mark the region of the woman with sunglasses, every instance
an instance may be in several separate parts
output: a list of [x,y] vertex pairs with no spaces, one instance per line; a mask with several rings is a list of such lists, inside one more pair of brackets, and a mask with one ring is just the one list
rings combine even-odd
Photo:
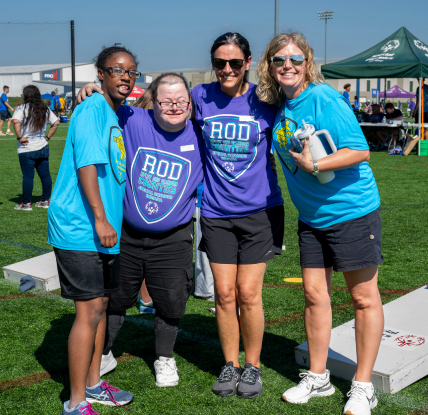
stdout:
[[[217,82],[195,86],[192,91],[193,117],[201,127],[205,143],[205,163],[204,190],[201,208],[202,239],[199,249],[206,252],[214,275],[216,314],[219,336],[226,363],[212,389],[217,396],[231,396],[236,394],[243,398],[256,398],[262,394],[260,359],[264,328],[264,314],[262,304],[262,285],[267,262],[282,252],[284,211],[281,191],[270,163],[271,131],[276,111],[274,106],[260,102],[256,94],[256,86],[247,80],[251,62],[251,53],[248,41],[241,34],[229,32],[216,39],[211,49],[211,62],[217,78]],[[242,334],[245,352],[245,365],[242,372],[239,362],[240,329]]]
[[[325,83],[315,64],[312,50],[304,36],[296,33],[285,33],[277,36],[270,42],[259,63],[257,71],[260,81],[257,92],[262,101],[279,106],[274,131],[274,145],[280,159],[291,198],[299,212],[298,233],[305,299],[305,324],[310,360],[310,371],[299,376],[303,378],[298,385],[286,391],[282,396],[283,400],[293,403],[305,403],[312,397],[328,396],[335,392],[326,366],[332,322],[332,314],[330,301],[333,270],[343,273],[354,305],[357,360],[357,370],[343,414],[368,415],[377,402],[370,379],[382,336],[384,322],[382,305],[377,285],[378,265],[384,261],[381,251],[381,239],[380,198],[372,172],[367,162],[370,156],[368,146],[348,101],[340,94]],[[313,162],[309,149],[309,139],[305,140],[303,149],[294,147],[291,141],[296,130],[302,127],[303,121],[314,126],[316,131],[324,129],[328,130],[337,148],[337,152]],[[317,178],[318,173],[334,171],[335,179],[322,185]]]
[[[119,124],[123,129],[123,136],[127,159],[127,182],[123,207],[124,213],[120,244],[120,290],[112,295],[107,312],[107,332],[104,346],[101,372],[106,373],[114,369],[117,364],[111,350],[119,331],[125,320],[126,310],[134,306],[144,280],[156,311],[154,320],[156,360],[154,364],[157,387],[172,387],[178,385],[179,377],[175,359],[172,355],[178,331],[179,319],[184,315],[187,301],[193,288],[193,215],[195,211],[197,187],[203,178],[203,143],[200,129],[194,121],[189,120],[190,91],[186,79],[177,73],[166,73],[155,79],[150,86],[152,109],[145,109],[121,105],[118,111]],[[91,95],[95,84],[89,84],[78,94],[83,98],[86,94]]]

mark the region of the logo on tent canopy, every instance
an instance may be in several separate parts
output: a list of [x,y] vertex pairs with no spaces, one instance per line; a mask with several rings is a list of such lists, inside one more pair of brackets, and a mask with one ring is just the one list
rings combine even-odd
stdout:
[[387,53],[396,49],[400,46],[400,44],[399,40],[390,40],[384,45],[383,45],[380,50],[384,53],[374,55],[366,60],[366,61],[371,62],[382,62],[385,60],[391,60],[393,59],[395,54],[393,53]]
[[[426,52],[428,52],[428,48],[424,43],[419,40],[414,40],[414,43],[417,48]],[[426,54],[424,55],[428,57],[428,53],[424,53]]]

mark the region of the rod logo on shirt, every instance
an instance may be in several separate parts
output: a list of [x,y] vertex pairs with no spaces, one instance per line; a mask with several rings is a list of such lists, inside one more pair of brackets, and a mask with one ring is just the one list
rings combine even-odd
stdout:
[[181,198],[186,188],[191,172],[191,162],[185,158],[178,155],[157,149],[140,147],[136,152],[131,169],[131,183],[133,195],[137,210],[142,218],[147,223],[155,223],[164,219],[174,210]]
[[288,150],[292,147],[290,139],[294,134],[297,128],[297,123],[293,120],[286,117],[280,121],[279,127],[274,129],[273,133],[273,137],[274,145],[283,164],[294,174],[297,172],[297,168],[291,155]]
[[257,154],[257,147],[261,138],[261,134],[260,123],[251,116],[241,116],[225,114],[204,118],[204,124],[203,131],[205,142],[210,154],[213,164],[219,175],[229,181],[233,181],[245,173],[249,168],[255,159]]
[[121,130],[118,126],[114,126],[110,128],[109,147],[109,155],[110,165],[114,176],[117,182],[121,185],[125,183],[126,179],[126,154]]

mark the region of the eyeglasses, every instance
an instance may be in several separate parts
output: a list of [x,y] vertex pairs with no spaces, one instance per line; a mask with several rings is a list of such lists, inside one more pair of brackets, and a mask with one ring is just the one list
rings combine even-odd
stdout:
[[228,60],[217,58],[213,58],[212,61],[212,65],[217,69],[221,70],[225,68],[228,61],[231,69],[235,70],[239,70],[243,67],[244,63],[247,60],[243,59],[234,59]]
[[291,56],[275,56],[271,57],[272,64],[276,67],[281,67],[285,64],[287,59],[289,59],[291,64],[294,66],[301,66],[306,59],[304,56],[300,55],[293,55]]
[[121,77],[127,73],[131,79],[139,79],[142,73],[134,70],[125,70],[124,68],[116,67],[107,67],[103,68],[103,71],[111,70],[114,77]]
[[159,102],[156,98],[156,101],[162,109],[172,109],[174,105],[176,105],[178,109],[188,109],[190,102],[191,101],[168,102],[170,101],[164,102]]

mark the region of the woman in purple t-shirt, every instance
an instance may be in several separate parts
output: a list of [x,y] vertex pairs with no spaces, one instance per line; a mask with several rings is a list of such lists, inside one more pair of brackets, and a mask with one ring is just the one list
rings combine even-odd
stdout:
[[[260,101],[256,93],[256,86],[247,80],[251,62],[251,53],[248,41],[238,33],[226,33],[215,40],[211,50],[211,62],[217,78],[217,82],[195,86],[192,91],[193,111],[192,116],[202,128],[205,145],[204,191],[201,208],[202,239],[199,249],[206,252],[214,275],[216,312],[219,335],[226,364],[222,369],[218,380],[213,387],[213,392],[219,396],[237,395],[244,398],[254,398],[261,395],[260,355],[264,329],[264,315],[262,305],[262,285],[267,262],[282,252],[284,225],[283,201],[277,179],[270,162],[270,152],[276,108]],[[242,372],[239,363],[239,351],[240,329],[242,333],[245,352],[245,366]]]

